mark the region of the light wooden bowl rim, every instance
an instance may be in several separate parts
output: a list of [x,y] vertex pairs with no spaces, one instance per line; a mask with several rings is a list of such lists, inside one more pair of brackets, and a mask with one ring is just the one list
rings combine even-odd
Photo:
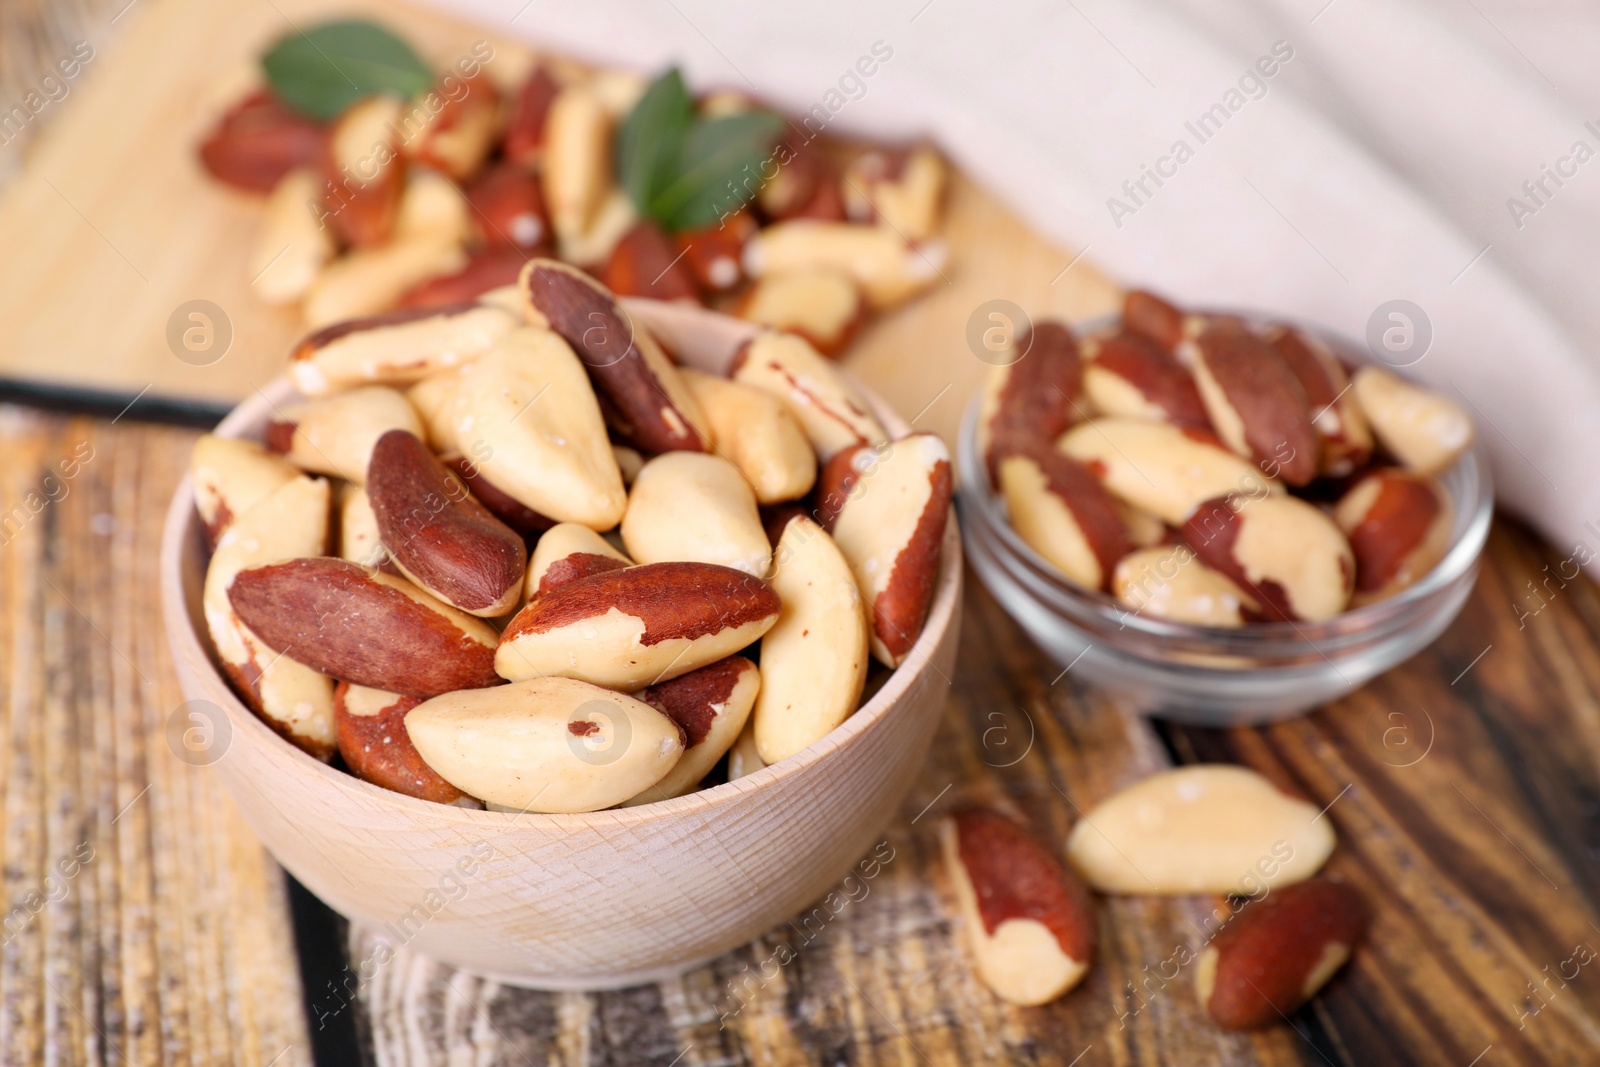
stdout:
[[[937,580],[924,626],[902,666],[844,722],[801,752],[740,778],[674,798],[631,807],[616,807],[583,813],[498,812],[433,803],[374,785],[310,756],[278,735],[243,704],[216,666],[208,638],[201,636],[199,624],[184,594],[182,577],[186,557],[200,542],[191,475],[185,474],[176,491],[164,523],[160,552],[162,597],[168,641],[175,656],[211,673],[208,698],[225,692],[231,729],[250,731],[253,743],[283,744],[308,773],[318,775],[336,788],[354,790],[374,803],[394,805],[400,812],[413,812],[435,824],[455,820],[465,827],[532,825],[554,831],[578,831],[603,826],[635,827],[661,819],[690,815],[711,816],[743,795],[759,792],[803,771],[858,739],[899,708],[917,675],[932,668],[934,654],[956,615],[961,596],[963,563],[959,527],[953,505],[948,516]],[[278,377],[234,408],[212,431],[219,436],[258,439],[269,412],[300,397],[286,375]],[[909,425],[878,396],[846,372],[896,439],[911,431]]]

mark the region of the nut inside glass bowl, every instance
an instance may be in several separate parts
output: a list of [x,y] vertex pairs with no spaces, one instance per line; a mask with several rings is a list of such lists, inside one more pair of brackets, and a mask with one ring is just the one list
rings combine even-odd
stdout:
[[[979,578],[1041,648],[1078,679],[1115,692],[1136,711],[1177,721],[1220,726],[1256,723],[1289,717],[1346,694],[1429,645],[1455,617],[1470,592],[1492,516],[1493,492],[1487,457],[1477,439],[1448,471],[1436,477],[1453,504],[1452,528],[1445,556],[1425,577],[1393,596],[1318,622],[1257,622],[1238,628],[1216,628],[1138,615],[1109,595],[1071,582],[1020,538],[1010,524],[1003,499],[992,488],[976,443],[980,397],[965,412],[958,443],[958,506],[968,557]],[[1317,336],[1348,364],[1372,362],[1364,348],[1325,329],[1270,315]],[[1114,316],[1088,321],[1074,330],[1080,336],[1121,321]],[[1253,322],[1267,321],[1269,315],[1245,313]]]

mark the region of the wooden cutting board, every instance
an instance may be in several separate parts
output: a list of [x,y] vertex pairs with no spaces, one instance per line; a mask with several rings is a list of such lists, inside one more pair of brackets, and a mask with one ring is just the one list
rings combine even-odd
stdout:
[[[261,202],[211,182],[196,162],[194,147],[224,104],[239,94],[260,50],[277,36],[335,14],[367,14],[388,22],[442,65],[482,38],[497,49],[492,65],[525,63],[526,47],[433,10],[392,3],[291,0],[221,4],[195,0],[141,0],[118,25],[124,35],[95,54],[0,202],[0,336],[0,380],[71,394],[89,391],[152,405],[160,401],[226,408],[280,371],[300,327],[295,311],[269,308],[252,294],[247,266]],[[967,346],[967,322],[984,302],[1003,297],[1033,313],[1080,317],[1112,308],[1117,293],[1089,264],[1033,235],[1008,209],[959,177],[952,188],[947,229],[952,255],[939,284],[923,298],[881,318],[866,331],[849,356],[854,368],[921,427],[952,435],[962,407],[987,366]],[[186,316],[193,300],[213,304],[214,347],[202,357],[179,358],[168,334],[196,324]]]

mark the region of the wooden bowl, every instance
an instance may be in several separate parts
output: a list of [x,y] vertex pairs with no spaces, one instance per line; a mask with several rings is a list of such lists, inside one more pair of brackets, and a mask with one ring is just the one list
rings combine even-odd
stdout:
[[[508,983],[546,989],[604,989],[655,981],[711,959],[780,924],[820,898],[867,853],[908,792],[938,724],[957,650],[962,572],[959,532],[952,513],[929,619],[907,662],[846,722],[802,753],[730,783],[652,805],[570,815],[506,814],[429,803],[374,786],[307,756],[268,728],[239,700],[215,666],[200,605],[207,556],[188,478],[176,492],[166,523],[161,553],[163,606],[168,637],[185,697],[218,707],[216,765],[242,813],[271,853],[294,877],[341,914],[447,963]],[[234,409],[215,432],[258,439],[270,410],[298,398],[285,378]],[[697,334],[691,320],[688,336],[679,322],[676,351],[690,362],[712,367],[721,346],[716,323]],[[897,437],[908,427],[874,397],[876,411]],[[693,352],[698,335],[707,349]]]

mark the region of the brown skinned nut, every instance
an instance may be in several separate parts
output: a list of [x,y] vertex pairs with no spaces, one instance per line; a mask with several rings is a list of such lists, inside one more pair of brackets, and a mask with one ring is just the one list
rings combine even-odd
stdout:
[[728,292],[745,280],[742,265],[743,248],[759,228],[747,209],[741,209],[707,226],[681,233],[676,238],[677,249],[683,256],[683,263],[701,288],[712,293]]
[[488,169],[466,188],[466,196],[473,210],[472,222],[479,244],[486,248],[507,248],[530,252],[547,247],[550,243],[551,231],[539,184],[533,176],[520,167],[509,164],[498,164]]
[[1153,293],[1141,290],[1131,290],[1124,297],[1122,320],[1127,330],[1143,336],[1170,353],[1176,350],[1186,333],[1185,315],[1179,309]]
[[653,221],[646,219],[634,224],[612,250],[600,277],[607,288],[616,296],[634,296],[669,301],[701,302],[697,284],[681,253],[663,229]]
[[521,535],[500,521],[468,491],[464,483],[412,432],[393,429],[379,438],[372,450],[366,487],[382,543],[404,576],[443,602],[469,614],[485,617],[502,615],[516,606],[521,596],[526,566],[526,552]]
[[421,696],[501,683],[493,668],[498,635],[484,622],[441,603],[407,581],[339,559],[302,558],[241,569],[227,588],[228,601],[241,620],[273,648],[319,672],[372,688]]
[[505,160],[525,169],[531,169],[543,152],[546,121],[550,107],[562,87],[546,64],[538,64],[512,96],[502,147]]
[[628,438],[648,452],[705,451],[711,438],[700,410],[669,359],[647,331],[633,323],[606,289],[577,269],[553,260],[535,259],[524,268],[520,283],[530,307],[570,344],[588,370],[596,388],[625,421]]
[[593,529],[574,523],[562,523],[551,528],[541,536],[535,547],[527,569],[526,594],[529,600],[558,587],[591,575],[632,566],[633,562]]
[[492,79],[481,73],[464,79],[449,75],[446,80],[455,84],[456,92],[447,92],[448,85],[442,84],[431,90],[432,94],[443,99],[443,106],[434,112],[419,101],[414,101],[401,118],[401,128],[405,135],[402,143],[407,156],[457,181],[464,181],[478,174],[494,145],[500,126],[500,96]]
[[1271,328],[1266,335],[1267,341],[1300,381],[1320,441],[1319,474],[1336,478],[1345,477],[1366,464],[1372,455],[1374,443],[1371,431],[1357,401],[1348,376],[1334,353],[1318,339],[1291,327],[1280,325]]
[[507,247],[483,251],[472,255],[459,270],[436,276],[415,286],[403,294],[397,303],[398,308],[435,308],[477,301],[482,295],[501,288],[514,285],[526,260],[522,252]]
[[1316,476],[1320,457],[1320,445],[1303,389],[1294,373],[1266,341],[1243,326],[1226,320],[1208,326],[1195,338],[1181,347],[1191,358],[1196,384],[1214,430],[1233,451],[1255,461],[1264,472],[1293,486],[1304,486]]
[[422,701],[419,697],[402,695],[340,682],[335,690],[334,713],[340,754],[353,775],[377,786],[420,799],[445,804],[456,804],[466,799],[465,794],[439,776],[422,758],[411,741],[404,724],[405,715]]
[[938,226],[948,169],[939,153],[929,145],[918,145],[908,150],[892,151],[871,150],[858,157],[844,171],[842,186],[846,214],[852,221],[881,223],[912,241],[923,241],[933,236]]
[[256,193],[270,193],[288,173],[298,168],[319,166],[326,150],[329,130],[323,124],[295,113],[264,88],[244,98],[225,113],[199,147],[200,160],[212,177],[237,188]]
[[731,656],[666,682],[654,685],[636,694],[637,699],[657,709],[677,724],[684,734],[684,754],[667,775],[623,805],[632,806],[668,799],[693,791],[741,735],[762,684],[762,675],[753,662],[740,656]]
[[842,449],[858,445],[875,445],[886,441],[888,435],[866,401],[848,380],[800,336],[773,331],[764,331],[746,343],[735,358],[729,375],[734,381],[763,390],[783,403],[805,431],[820,459],[825,462]]
[[776,623],[781,605],[777,595],[764,580],[731,568],[696,562],[664,562],[593,574],[542,593],[521,610],[504,631],[494,663],[503,676],[512,681],[548,676],[579,678],[603,686],[634,690],[674,678],[732,654],[760,638]]
[[441,457],[446,465],[465,482],[472,495],[500,521],[526,538],[535,537],[557,525],[556,521],[528,507],[501,490],[486,478],[479,467],[465,456],[454,454]]
[[1004,1000],[1018,1005],[1040,1005],[1055,999],[1077,985],[1087,972],[1097,939],[1097,925],[1092,900],[1083,885],[1044,845],[1010,819],[991,810],[969,808],[955,812],[940,828],[946,870],[958,897],[967,938],[980,980]]
[[1288,1017],[1313,996],[1348,959],[1353,949],[1364,939],[1370,920],[1368,909],[1354,890],[1339,882],[1317,879],[1278,889],[1259,901],[1251,902],[1222,928],[1198,958],[1195,983],[1201,1004],[1216,1023],[1228,1030],[1255,1030]]
[[1209,429],[1211,424],[1192,374],[1168,351],[1141,334],[1126,330],[1103,337],[1086,340],[1082,349],[1087,360],[1084,373],[1085,392],[1098,415],[1143,418],[1185,426]]
[[1012,526],[1025,542],[1074,582],[1092,589],[1104,589],[1116,564],[1132,547],[1127,528],[1115,500],[1086,467],[1046,442],[1012,446],[1000,452],[999,485]]
[[877,660],[893,669],[905,660],[922,629],[937,576],[951,493],[951,473],[948,452],[941,438],[923,431],[875,449],[877,461],[864,469],[834,521],[832,535],[851,567],[872,622],[872,651]]
[[1230,579],[1257,603],[1268,618],[1285,621],[1329,619],[1343,611],[1349,604],[1355,577],[1355,560],[1349,543],[1338,526],[1318,508],[1299,499],[1282,494],[1251,497],[1235,495],[1202,503],[1183,525],[1183,538],[1203,563]]
[[1435,481],[1397,469],[1381,469],[1362,478],[1339,501],[1334,510],[1334,520],[1349,538],[1356,565],[1355,591],[1351,604],[1357,607],[1391,596],[1421,579],[1442,559],[1448,548],[1453,519],[1451,499]]
[[403,104],[392,96],[381,95],[365,98],[346,109],[332,126],[323,160],[323,219],[345,243],[361,249],[386,243],[394,231],[405,185],[405,166],[395,134],[402,116]]
[[1051,443],[1081,418],[1084,377],[1078,342],[1068,327],[1055,321],[1041,321],[1014,340],[1010,361],[994,366],[987,376],[978,425],[978,446],[985,458],[991,480],[997,479],[1000,452],[1040,442]]

